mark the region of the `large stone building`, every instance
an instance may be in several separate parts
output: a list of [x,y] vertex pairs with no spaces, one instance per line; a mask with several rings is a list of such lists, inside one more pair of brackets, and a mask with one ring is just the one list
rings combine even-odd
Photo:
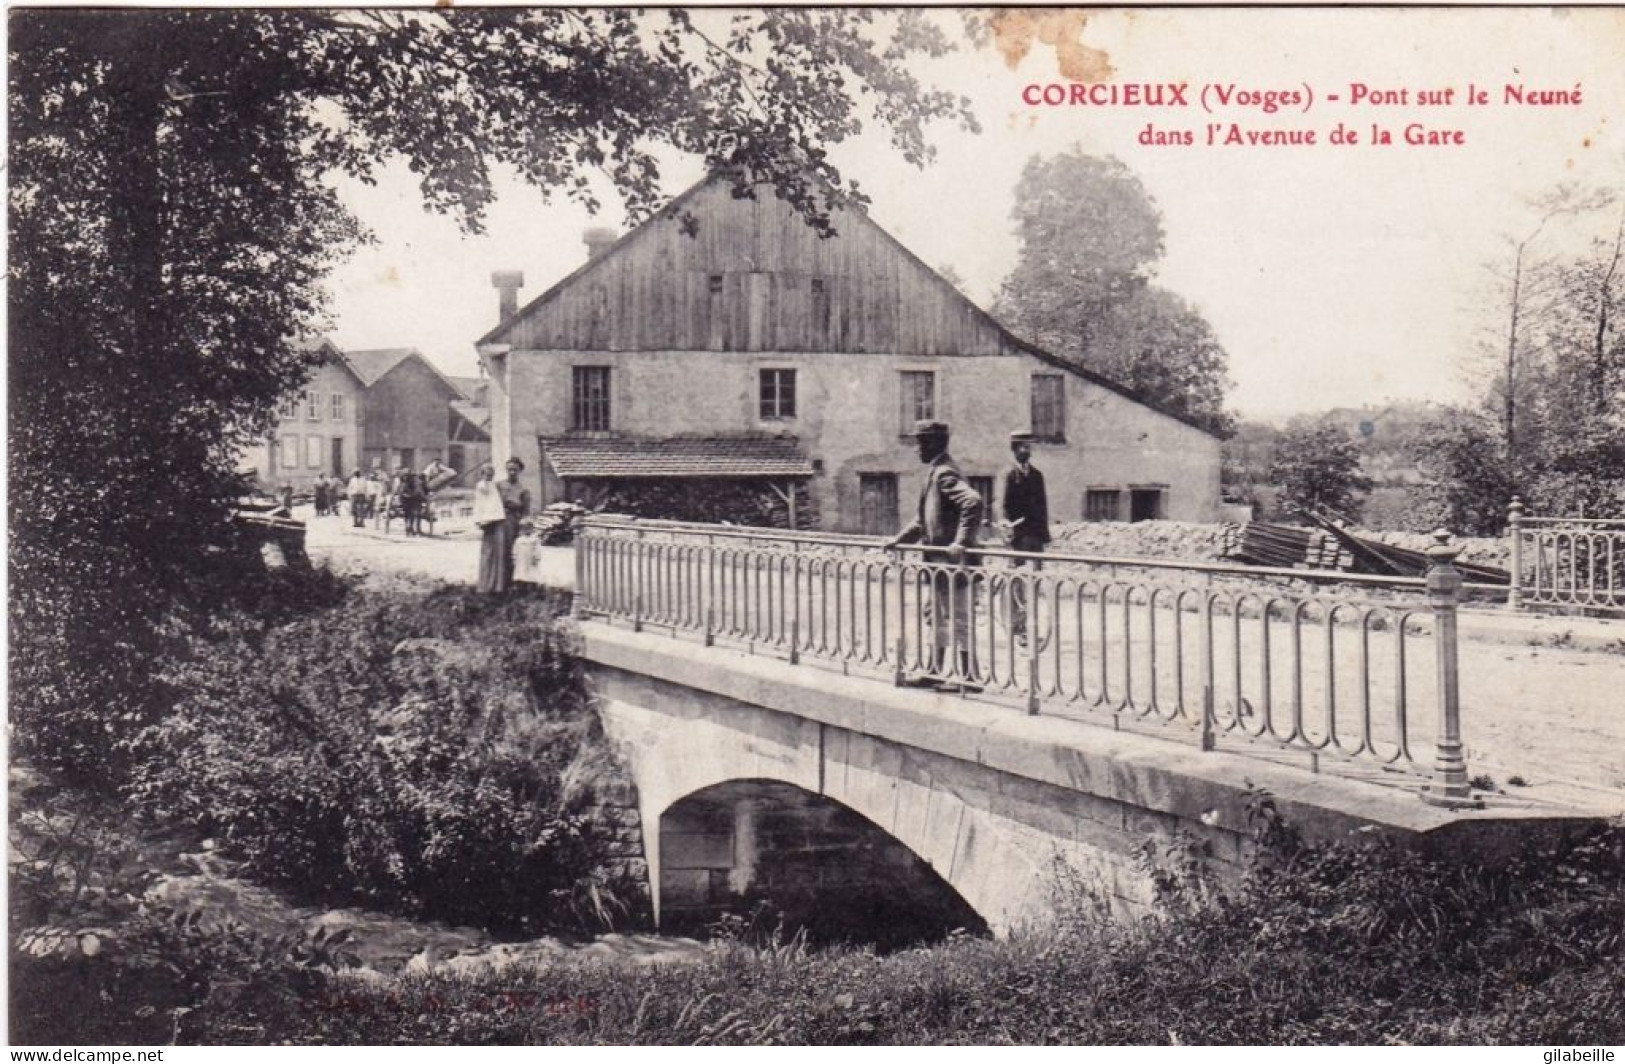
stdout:
[[1219,497],[1219,441],[1201,428],[1143,402],[1127,390],[1019,340],[859,211],[834,214],[837,235],[823,238],[770,191],[736,199],[728,181],[712,176],[618,241],[590,230],[588,262],[520,310],[517,305],[518,274],[498,274],[503,321],[478,343],[491,383],[492,442],[495,460],[520,456],[539,499],[623,500],[628,485],[647,484],[694,499],[722,480],[759,483],[784,500],[804,500],[798,520],[838,531],[891,532],[911,509],[922,471],[906,433],[917,418],[935,418],[952,424],[952,454],[987,496],[1008,462],[1008,432],[1028,427],[1039,436],[1034,462],[1045,471],[1055,520],[1214,519]]

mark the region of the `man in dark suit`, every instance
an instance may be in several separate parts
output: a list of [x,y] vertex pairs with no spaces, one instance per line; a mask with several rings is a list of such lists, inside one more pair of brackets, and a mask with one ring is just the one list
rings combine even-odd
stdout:
[[[1010,445],[1015,464],[1005,473],[1003,493],[1004,516],[1010,527],[1010,550],[1041,554],[1051,539],[1048,522],[1047,496],[1042,472],[1031,464],[1033,435],[1026,431],[1011,432]],[[1016,640],[1026,643],[1026,588],[1021,580],[1013,580],[1011,588],[1011,627]],[[1026,559],[1014,559],[1011,565],[1018,568],[1026,564]],[[1041,562],[1034,561],[1034,570],[1041,568]]]
[[950,436],[947,424],[935,421],[919,421],[913,433],[921,462],[928,466],[914,520],[883,546],[889,550],[911,542],[944,549],[926,552],[924,561],[933,567],[924,573],[930,580],[935,659],[929,669],[937,676],[905,681],[910,686],[934,686],[961,691],[977,691],[969,630],[971,603],[970,575],[956,570],[966,565],[966,551],[976,547],[976,533],[982,519],[983,502],[979,494],[971,488],[947,450]]

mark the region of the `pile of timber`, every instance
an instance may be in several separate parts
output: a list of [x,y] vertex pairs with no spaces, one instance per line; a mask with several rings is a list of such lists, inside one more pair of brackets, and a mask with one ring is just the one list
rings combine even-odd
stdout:
[[1354,556],[1340,545],[1337,538],[1319,529],[1307,529],[1254,521],[1241,525],[1225,524],[1221,547],[1222,557],[1266,567],[1348,571],[1354,566]]
[[[1347,522],[1328,511],[1321,510],[1307,515],[1317,526],[1335,536],[1355,558],[1355,572],[1404,577],[1423,577],[1432,563],[1425,552],[1407,549],[1351,534],[1346,527]],[[1485,584],[1510,585],[1510,575],[1507,571],[1490,566],[1465,563],[1458,558],[1454,564],[1468,582]]]
[[[1338,516],[1324,510],[1304,515],[1315,525],[1311,528],[1255,522],[1225,526],[1222,547],[1223,557],[1254,565],[1281,568],[1329,570],[1373,575],[1414,578],[1424,577],[1431,563],[1425,552],[1398,547],[1354,534]],[[1457,559],[1455,566],[1469,583],[1508,585],[1511,579],[1507,571],[1490,566],[1466,563]]]

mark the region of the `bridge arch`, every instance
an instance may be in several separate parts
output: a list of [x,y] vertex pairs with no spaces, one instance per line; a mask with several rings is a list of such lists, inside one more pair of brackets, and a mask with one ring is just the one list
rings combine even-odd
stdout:
[[[661,818],[681,801],[712,788],[748,781],[784,784],[835,803],[866,821],[928,866],[992,930],[999,934],[1026,920],[1040,917],[1050,908],[1057,854],[1060,850],[1092,880],[1112,885],[1119,874],[1114,862],[1080,849],[1074,797],[994,773],[964,760],[624,670],[594,669],[595,699],[607,733],[625,759],[636,785],[652,898],[661,927],[669,926],[660,896],[664,874]],[[1121,811],[1113,806],[1099,813],[1120,824]]]
[[988,924],[944,877],[909,847],[868,818],[837,801],[794,784],[772,779],[752,778],[719,782],[676,799],[658,817],[660,868],[654,887],[665,929],[678,932],[696,931],[726,912],[747,912],[763,901],[783,918],[787,930],[805,930],[814,942],[845,941],[871,943],[884,950],[939,939],[957,928],[985,934]]

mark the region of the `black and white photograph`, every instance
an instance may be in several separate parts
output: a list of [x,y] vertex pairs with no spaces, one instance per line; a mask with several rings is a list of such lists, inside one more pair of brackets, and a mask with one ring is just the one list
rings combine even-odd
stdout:
[[441,2],[404,7],[24,5],[6,10],[8,1035],[14,1059],[162,1061],[169,1046],[1517,1046],[1544,1062],[1614,1060],[1625,1033],[1625,7],[525,7]]

